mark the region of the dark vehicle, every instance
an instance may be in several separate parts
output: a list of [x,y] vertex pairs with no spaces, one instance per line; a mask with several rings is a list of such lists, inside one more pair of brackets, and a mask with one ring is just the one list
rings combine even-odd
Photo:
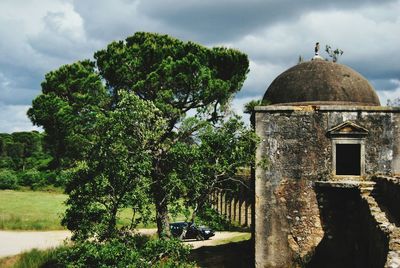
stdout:
[[171,223],[170,226],[171,234],[175,237],[179,238],[180,239],[191,239],[202,240],[206,240],[215,235],[215,232],[211,229],[207,227],[203,226],[197,226],[193,223],[189,222],[174,222],[176,223]]

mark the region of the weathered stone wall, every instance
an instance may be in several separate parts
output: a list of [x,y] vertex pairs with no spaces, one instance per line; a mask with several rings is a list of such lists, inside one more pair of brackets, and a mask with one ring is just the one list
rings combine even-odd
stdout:
[[387,231],[380,226],[388,223],[387,219],[382,218],[383,213],[370,194],[373,188],[356,182],[350,182],[336,183],[324,183],[326,184],[317,183],[316,188],[321,214],[322,223],[325,235],[317,247],[314,254],[309,262],[304,266],[308,268],[317,268],[321,267],[330,268],[334,268],[338,267],[345,268],[380,268],[384,267],[388,255],[390,237]]
[[386,207],[390,212],[391,216],[392,216],[394,221],[396,221],[400,226],[400,177],[394,178],[395,177],[378,176],[374,176],[373,179],[376,183],[376,190],[379,194],[380,199],[382,205]]
[[[316,106],[267,106],[256,108],[256,133],[262,139],[256,154],[257,162],[255,178],[255,235],[256,267],[296,267],[295,259],[307,258],[323,237],[323,231],[319,221],[319,214],[317,198],[313,191],[311,181],[333,180],[332,167],[332,141],[326,134],[328,130],[346,121],[350,121],[368,130],[368,134],[365,138],[365,176],[376,174],[394,174],[399,173],[399,151],[400,137],[398,125],[400,109],[380,107]],[[302,237],[296,230],[297,226],[310,233],[306,243],[301,242]],[[311,219],[302,221],[300,219]]]
[[[386,194],[389,192],[398,192],[398,189],[395,184],[390,183],[386,185],[386,190],[382,187],[381,182],[397,181],[397,179],[388,177],[384,178],[380,177],[381,181],[379,178],[375,178],[376,184],[372,191],[366,191],[362,193],[363,202],[368,206],[369,217],[373,225],[367,230],[366,235],[371,241],[371,246],[369,250],[369,257],[370,263],[368,267],[373,267],[396,268],[400,267],[400,227],[398,222],[393,215],[398,212],[398,204],[387,203],[388,200]],[[378,237],[376,236],[380,233]]]

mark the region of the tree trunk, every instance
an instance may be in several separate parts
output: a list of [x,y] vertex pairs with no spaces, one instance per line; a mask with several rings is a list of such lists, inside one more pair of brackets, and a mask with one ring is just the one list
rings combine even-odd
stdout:
[[191,217],[191,222],[194,223],[197,215],[198,208],[198,204],[196,204]]
[[208,199],[211,194],[212,191],[209,189],[206,194],[205,194],[200,197],[199,198],[195,205],[192,215],[191,220],[194,224],[198,212],[203,210]]
[[161,238],[170,237],[169,221],[168,208],[167,203],[162,193],[155,193],[156,217],[157,228],[158,236]]
[[114,204],[109,212],[110,214],[110,218],[108,222],[107,230],[102,239],[106,240],[109,239],[115,235],[116,227],[116,217],[118,210],[118,204]]
[[152,176],[155,183],[153,186],[153,194],[155,203],[156,211],[156,219],[158,236],[161,238],[170,237],[171,235],[169,227],[168,199],[167,193],[162,186],[163,182],[165,178],[164,178],[162,170],[160,166],[160,162],[156,161],[152,163],[154,168]]

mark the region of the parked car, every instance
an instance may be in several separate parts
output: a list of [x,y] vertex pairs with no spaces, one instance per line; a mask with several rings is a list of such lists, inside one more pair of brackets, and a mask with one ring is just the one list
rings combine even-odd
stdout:
[[202,240],[206,240],[215,235],[215,232],[211,229],[207,227],[203,226],[196,226],[194,223],[190,222],[174,222],[176,223],[171,223],[170,226],[171,234],[175,237],[182,239],[191,239]]

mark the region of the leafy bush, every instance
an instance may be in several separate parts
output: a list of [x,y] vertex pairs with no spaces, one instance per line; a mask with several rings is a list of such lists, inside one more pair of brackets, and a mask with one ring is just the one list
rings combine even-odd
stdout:
[[56,187],[65,187],[66,181],[67,179],[66,172],[61,170],[61,171],[58,172],[54,171],[46,171],[48,172],[44,173],[44,177],[47,183],[47,185],[53,185]]
[[41,190],[53,187],[57,187],[64,188],[66,179],[65,176],[64,171],[59,172],[53,171],[40,171],[36,169],[30,169],[25,171],[16,172],[18,179],[18,184],[21,186],[29,187],[33,190]]
[[179,240],[174,239],[170,240],[160,239],[156,239],[154,240],[150,240],[141,251],[142,256],[146,259],[146,266],[142,267],[190,267],[193,265],[188,262],[187,258],[190,252],[190,248],[188,246],[184,246]]
[[17,183],[18,181],[17,177],[13,171],[7,169],[4,169],[0,170],[0,189],[17,189],[18,187]]
[[[187,257],[190,251],[190,247],[182,245],[178,240],[150,240],[146,237],[137,235],[127,237],[127,236],[101,243],[97,242],[78,242],[71,246],[62,246],[57,248],[45,250],[39,250],[35,249],[25,253],[21,254],[17,261],[13,266],[18,268],[39,267],[45,268],[88,267],[126,267],[145,268],[152,267],[166,268],[171,267],[184,268],[195,267],[193,263],[188,262]],[[0,260],[0,266],[4,265],[5,261]]]
[[37,188],[45,185],[46,183],[46,181],[44,177],[44,174],[34,169],[32,169],[20,173],[18,183],[19,181],[19,185],[24,186],[28,186],[32,188],[33,189],[37,189]]
[[140,262],[140,257],[137,251],[133,250],[117,240],[112,240],[104,243],[92,242],[79,242],[70,248],[59,254],[58,258],[60,266],[71,267],[128,267],[132,264]]
[[75,243],[72,247],[67,248],[58,254],[57,258],[58,262],[56,267],[135,267],[139,268],[152,267],[195,267],[187,261],[187,257],[190,252],[190,248],[183,245],[177,240],[147,240],[140,236],[125,236],[103,242],[89,241]]
[[223,230],[229,230],[234,229],[234,226],[222,215],[221,215],[216,211],[209,206],[205,206],[202,210],[199,211],[198,215],[198,219],[199,223],[206,225],[211,228],[218,231]]

